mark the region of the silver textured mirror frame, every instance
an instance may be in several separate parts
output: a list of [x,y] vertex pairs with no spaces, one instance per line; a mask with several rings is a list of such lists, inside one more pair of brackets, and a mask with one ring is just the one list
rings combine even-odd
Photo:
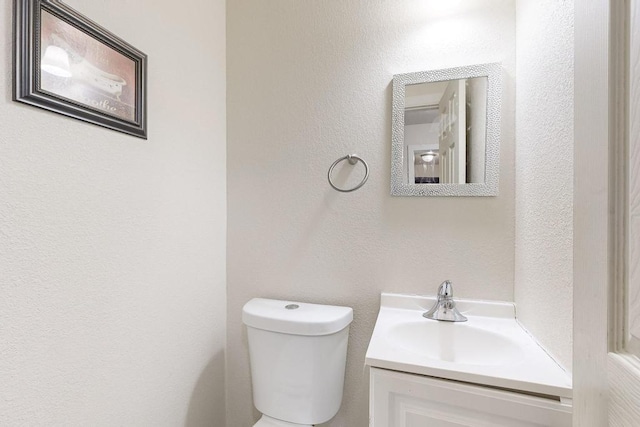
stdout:
[[[490,63],[444,69],[393,75],[392,133],[391,182],[391,196],[497,196],[499,189],[500,143],[502,87],[502,66],[498,63]],[[405,182],[403,162],[404,149],[405,109],[405,89],[406,85],[462,79],[477,78],[486,76],[488,80],[487,93],[487,108],[485,162],[485,179],[483,183],[449,184],[409,184]]]

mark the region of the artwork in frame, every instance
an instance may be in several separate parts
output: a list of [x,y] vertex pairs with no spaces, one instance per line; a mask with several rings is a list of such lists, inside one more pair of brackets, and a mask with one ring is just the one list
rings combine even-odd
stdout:
[[146,94],[146,70],[147,56],[137,49],[79,13],[59,0],[14,0],[14,100],[42,108],[142,138],[147,139]]

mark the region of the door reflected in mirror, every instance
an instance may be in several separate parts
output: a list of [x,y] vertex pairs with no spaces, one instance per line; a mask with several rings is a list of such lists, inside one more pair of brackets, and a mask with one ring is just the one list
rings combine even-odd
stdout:
[[429,184],[448,183],[452,184],[485,183],[485,161],[487,98],[487,77],[473,78],[405,85],[404,130],[405,170],[406,184]]

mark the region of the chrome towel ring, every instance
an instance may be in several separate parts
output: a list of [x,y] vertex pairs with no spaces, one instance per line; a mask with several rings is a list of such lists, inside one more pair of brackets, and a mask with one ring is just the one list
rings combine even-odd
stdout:
[[[369,169],[368,165],[365,160],[364,160],[355,154],[351,154],[340,158],[335,161],[330,167],[328,173],[328,181],[332,188],[340,192],[351,192],[356,190],[360,188],[365,184],[368,179],[369,173]],[[348,160],[349,164],[354,165],[359,161],[364,165],[365,169],[365,175],[363,179],[359,184],[354,187],[350,189],[342,189],[337,187],[332,181],[332,173],[335,166],[343,160]]]

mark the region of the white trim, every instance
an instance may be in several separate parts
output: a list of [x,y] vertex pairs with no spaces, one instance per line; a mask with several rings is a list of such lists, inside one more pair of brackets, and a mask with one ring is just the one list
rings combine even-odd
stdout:
[[640,372],[640,363],[634,355],[610,353],[608,369],[610,389],[609,424],[611,427],[636,425],[640,419],[640,383],[638,379],[638,372]]
[[[575,108],[574,267],[574,425],[587,427],[636,425],[640,417],[640,359],[626,352],[628,329],[628,297],[629,267],[638,257],[629,258],[628,244],[637,232],[628,227],[629,196],[635,188],[628,176],[629,152],[627,146],[630,135],[629,126],[640,122],[640,118],[631,117],[627,107],[640,89],[640,85],[629,85],[629,81],[637,80],[640,71],[631,69],[628,54],[638,47],[628,45],[630,31],[628,24],[634,25],[630,5],[637,15],[640,10],[640,0],[588,0],[575,3],[576,16],[575,25],[576,45]],[[599,182],[590,178],[592,169],[604,163],[608,167]],[[604,117],[598,113],[598,107],[588,101],[595,99],[607,105],[608,115]]]
[[624,350],[625,345],[626,315],[626,294],[627,278],[626,274],[627,258],[627,184],[627,134],[628,60],[627,50],[628,46],[628,25],[627,21],[628,5],[627,1],[616,1],[611,3],[612,23],[611,29],[610,90],[609,118],[611,123],[610,134],[610,186],[609,190],[610,194],[611,215],[610,222],[611,248],[610,292],[609,343],[609,350],[615,352]]
[[637,241],[640,237],[640,231],[637,222],[630,220],[640,213],[640,172],[637,167],[640,160],[639,134],[640,126],[640,109],[637,105],[637,100],[640,95],[640,24],[636,21],[640,13],[640,0],[612,2],[612,41],[611,46],[612,94],[610,112],[612,118],[611,147],[612,182],[610,190],[613,216],[611,229],[612,243],[612,254],[611,261],[612,271],[611,336],[608,362],[609,406],[608,410],[610,426],[636,425],[640,419],[640,345],[637,320],[635,326],[630,319],[637,319],[640,314],[640,300],[638,296],[640,278],[638,268],[640,260]]
[[[607,105],[610,99],[609,86],[609,43],[610,17],[609,0],[581,0],[575,2],[575,122],[574,173],[574,346],[573,350],[574,382],[574,408],[573,425],[583,427],[600,427],[608,425],[607,355],[608,343],[609,251],[609,117],[602,115],[602,104]],[[602,170],[603,163],[607,170],[600,174],[598,179],[593,179],[593,170]]]

